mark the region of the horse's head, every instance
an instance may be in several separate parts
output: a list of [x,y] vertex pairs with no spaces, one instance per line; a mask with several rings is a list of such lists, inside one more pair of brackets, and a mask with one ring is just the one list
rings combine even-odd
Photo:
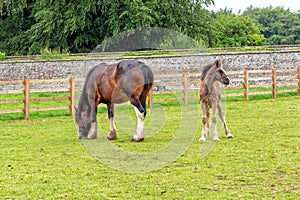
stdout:
[[85,110],[78,110],[75,106],[76,114],[76,123],[78,126],[78,138],[81,139],[87,138],[88,136],[89,131],[91,127],[91,121],[92,121],[87,114],[87,111]]
[[229,85],[230,81],[230,80],[226,72],[222,67],[222,64],[220,60],[216,60],[214,64],[213,71],[214,69],[215,78],[216,80],[221,82],[222,83],[226,85]]

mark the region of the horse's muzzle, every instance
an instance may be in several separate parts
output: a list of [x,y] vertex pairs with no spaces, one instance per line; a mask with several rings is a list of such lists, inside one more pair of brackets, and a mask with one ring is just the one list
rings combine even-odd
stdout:
[[82,133],[78,133],[78,139],[86,139],[87,138],[87,134]]

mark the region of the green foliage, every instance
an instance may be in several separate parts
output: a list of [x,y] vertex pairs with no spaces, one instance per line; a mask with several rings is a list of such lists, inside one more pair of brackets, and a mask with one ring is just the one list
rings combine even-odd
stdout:
[[[200,16],[208,16],[208,11],[203,10],[201,6],[212,4],[213,0],[199,0],[195,1],[183,0],[178,4],[174,4],[173,1],[166,0],[146,1],[137,0],[131,1],[112,1],[108,0],[100,1],[88,1],[81,0],[71,1],[51,1],[45,0],[33,1],[23,0],[27,6],[20,6],[20,15],[13,12],[14,16],[1,16],[1,22],[5,25],[0,27],[0,48],[6,51],[8,55],[29,54],[37,54],[42,49],[48,47],[52,49],[69,49],[72,53],[81,52],[89,52],[106,39],[124,31],[146,27],[163,27],[179,31],[201,42],[206,32],[205,26],[206,21]],[[14,7],[4,5],[5,9],[3,13],[14,10]]]
[[0,50],[0,61],[5,59],[5,52],[1,52]]
[[255,20],[259,27],[260,31],[264,36],[269,44],[279,45],[282,44],[300,44],[300,13],[293,13],[281,7],[274,7],[276,8],[271,7],[261,8],[257,8],[249,7],[243,14],[243,16],[248,16]]
[[[177,31],[195,40],[200,46],[207,47],[248,46],[256,46],[266,44],[300,44],[300,13],[293,13],[282,8],[265,8],[261,9],[250,7],[241,15],[234,14],[229,10],[221,10],[215,13],[207,11],[204,6],[214,4],[214,0],[198,0],[194,1],[184,0],[175,3],[169,0],[129,0],[117,1],[105,0],[87,1],[83,0],[65,1],[56,1],[40,0],[36,1],[24,0],[15,0],[11,1],[0,1],[0,49],[11,55],[38,54],[41,49],[69,49],[71,53],[90,52],[100,44],[104,46],[111,44],[108,39],[121,33],[125,33],[120,39],[126,38],[131,39],[136,36],[132,30],[138,30],[148,27],[159,27]],[[165,48],[173,45],[162,42],[161,47]],[[181,40],[178,46],[184,46],[185,41]],[[149,39],[145,44],[150,45],[153,40]],[[154,32],[149,38],[157,37]]]
[[255,26],[254,21],[249,18],[250,17],[236,15],[228,11],[219,11],[216,15],[214,23],[214,27],[218,27],[217,32],[217,37],[215,46],[219,47],[240,46],[258,46],[264,44],[264,38],[262,34],[260,34],[258,27]]
[[67,56],[69,55],[69,51],[65,49],[62,50],[62,51],[59,49],[53,49],[45,48],[40,51],[40,54],[38,58],[44,60],[61,59],[62,59]]

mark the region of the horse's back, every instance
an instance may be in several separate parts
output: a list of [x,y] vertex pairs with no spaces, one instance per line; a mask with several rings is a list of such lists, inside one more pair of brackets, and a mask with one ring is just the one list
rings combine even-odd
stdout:
[[118,78],[120,85],[124,87],[124,89],[131,90],[131,92],[138,86],[143,86],[145,90],[146,89],[151,87],[153,83],[154,79],[154,76],[152,71],[149,66],[144,63],[140,61],[134,60],[123,60],[118,64],[117,68]]
[[117,67],[120,75],[123,75],[127,73],[132,74],[136,71],[139,73],[142,72],[143,76],[149,78],[149,81],[153,82],[154,76],[153,78],[153,73],[149,66],[147,65],[143,62],[135,60],[124,60],[120,62]]

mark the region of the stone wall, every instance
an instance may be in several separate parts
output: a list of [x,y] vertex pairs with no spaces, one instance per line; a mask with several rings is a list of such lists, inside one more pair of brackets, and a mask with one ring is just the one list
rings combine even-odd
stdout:
[[[155,74],[166,74],[186,72],[194,73],[201,71],[201,67],[212,62],[216,59],[220,59],[223,61],[224,67],[227,71],[233,70],[256,69],[288,69],[300,67],[300,50],[290,50],[288,51],[285,50],[276,52],[227,53],[198,54],[171,56],[147,57],[139,57],[135,58],[144,62],[150,66]],[[58,61],[44,61],[12,62],[0,62],[0,81],[9,80],[21,80],[25,77],[32,79],[47,79],[68,78],[72,77],[79,78],[84,78],[89,69],[90,69],[97,64],[102,62],[111,63],[117,62],[125,58],[117,58],[93,59]],[[5,90],[1,86],[0,89]]]

